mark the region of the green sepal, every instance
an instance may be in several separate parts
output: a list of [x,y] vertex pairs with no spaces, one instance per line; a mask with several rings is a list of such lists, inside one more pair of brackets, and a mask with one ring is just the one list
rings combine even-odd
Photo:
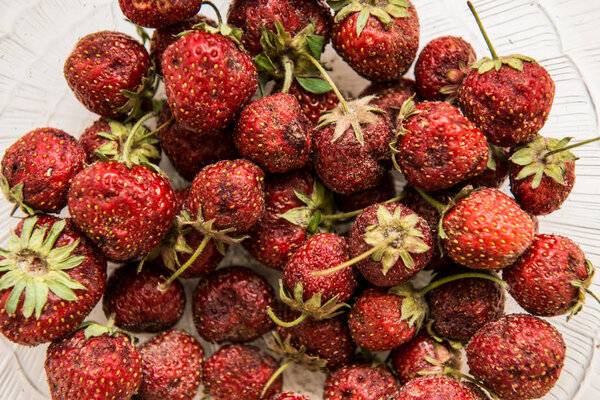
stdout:
[[332,142],[337,141],[347,131],[352,127],[355,137],[360,144],[364,146],[364,139],[360,125],[375,123],[379,121],[377,114],[386,113],[380,109],[369,105],[369,104],[376,96],[367,96],[347,103],[349,111],[346,111],[342,103],[331,110],[324,112],[319,120],[319,125],[314,129],[321,129],[335,123],[335,129]]
[[401,168],[397,161],[396,156],[400,152],[397,147],[400,136],[410,132],[404,127],[404,124],[408,118],[412,116],[417,115],[422,111],[418,110],[415,110],[416,103],[415,102],[415,94],[406,100],[405,100],[401,107],[396,121],[393,121],[395,125],[394,139],[389,143],[389,147],[391,151],[392,157],[391,157],[393,165],[396,170],[401,171]]
[[328,5],[335,11],[337,11],[346,6],[351,0],[330,0],[326,2],[328,3]]
[[0,173],[0,188],[5,197],[10,203],[14,203],[19,208],[27,215],[32,215],[39,212],[31,207],[24,203],[24,197],[23,193],[24,183],[22,182],[12,187],[10,185],[7,179],[4,174]]
[[411,3],[401,0],[389,0],[386,5],[372,4],[359,0],[353,0],[347,3],[342,7],[337,7],[335,18],[335,22],[341,22],[352,14],[359,13],[356,24],[356,32],[359,37],[366,26],[371,15],[376,18],[387,27],[394,24],[394,19],[407,18],[411,16],[409,9]]
[[[443,223],[446,215],[459,201],[465,198],[479,189],[474,189],[472,185],[467,185],[460,190],[460,192],[455,195],[450,201],[446,207],[441,213],[438,225],[438,235],[440,239],[447,239],[448,237],[443,227]],[[443,248],[441,248],[442,252],[443,255]]]
[[521,71],[523,70],[523,62],[537,63],[533,58],[518,54],[512,54],[514,55],[505,56],[494,59],[487,57],[481,59],[470,65],[472,69],[477,69],[479,74],[483,74],[493,69],[499,71],[504,64],[516,70]]
[[114,315],[110,317],[108,322],[106,326],[97,323],[92,321],[88,321],[84,322],[77,327],[73,332],[83,329],[86,340],[88,340],[106,335],[113,338],[122,335],[126,336],[134,346],[138,343],[138,339],[129,333],[125,331],[119,329],[114,326]]
[[319,371],[323,372],[326,367],[327,360],[319,358],[318,356],[311,356],[306,353],[306,347],[303,345],[297,348],[292,345],[291,342],[292,335],[288,335],[285,340],[282,340],[279,334],[275,331],[272,331],[273,340],[267,340],[267,345],[270,350],[292,361],[297,364],[306,368],[311,371]]
[[457,350],[462,350],[464,347],[464,345],[458,341],[454,340],[444,337],[439,336],[433,329],[433,320],[429,320],[426,325],[426,329],[428,333],[435,341],[439,343],[443,343],[444,341],[448,343],[452,349]]
[[[206,32],[212,34],[219,34],[228,38],[234,42],[239,48],[243,48],[241,41],[242,40],[243,32],[241,29],[225,24],[221,24],[217,27],[212,26],[204,22],[201,23],[193,26],[191,31],[198,30]],[[192,31],[182,32],[183,35],[187,34]]]
[[[312,193],[308,195],[301,191],[293,190],[296,197],[306,205],[291,209],[284,213],[277,216],[282,218],[293,224],[304,228],[313,233],[318,231],[321,220],[321,216],[324,212],[327,216],[333,212],[333,194],[326,188],[319,181],[315,179],[313,184]],[[328,226],[321,227],[326,230]]]
[[567,321],[570,321],[571,318],[576,315],[582,310],[586,300],[587,295],[591,295],[594,299],[600,303],[600,299],[589,289],[593,281],[595,274],[595,268],[593,264],[587,258],[585,261],[588,273],[585,281],[575,280],[570,283],[575,287],[578,288],[578,299],[576,303],[572,306],[567,317]]
[[314,295],[308,300],[304,302],[303,291],[303,287],[301,283],[299,283],[295,286],[293,295],[288,292],[280,279],[279,283],[280,285],[280,299],[291,308],[306,314],[311,318],[319,320],[333,318],[343,313],[343,308],[350,308],[349,304],[338,302],[338,296],[335,296],[324,303],[322,301],[322,292],[319,292]]
[[127,115],[125,122],[138,119],[148,112],[146,105],[151,103],[151,101],[154,97],[158,88],[159,82],[158,76],[156,72],[156,67],[153,61],[146,76],[142,78],[142,82],[136,91],[121,90],[121,94],[127,98],[127,102],[116,110],[118,113]]
[[418,294],[410,283],[403,283],[403,284],[390,288],[389,292],[402,298],[401,313],[401,321],[406,321],[409,326],[414,326],[416,331],[419,331],[427,315],[428,307],[424,297]]

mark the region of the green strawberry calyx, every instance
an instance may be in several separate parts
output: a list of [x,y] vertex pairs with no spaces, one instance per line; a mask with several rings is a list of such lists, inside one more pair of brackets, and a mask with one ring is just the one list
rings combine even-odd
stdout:
[[98,323],[91,321],[87,321],[82,323],[75,331],[83,329],[86,340],[89,340],[93,338],[97,338],[105,335],[111,337],[115,338],[119,336],[119,335],[123,335],[127,337],[133,345],[137,345],[138,339],[129,333],[125,331],[119,329],[115,326],[114,321],[114,314],[109,319],[106,325],[102,325]]
[[295,196],[305,204],[304,206],[293,208],[282,214],[277,216],[284,219],[293,224],[306,229],[311,233],[327,231],[330,225],[326,223],[321,225],[323,213],[330,214],[333,212],[333,194],[323,186],[320,182],[315,179],[312,191],[310,195],[294,189]]
[[422,111],[414,109],[416,105],[415,100],[415,94],[406,100],[405,100],[401,107],[396,121],[395,122],[396,126],[394,139],[390,142],[389,146],[391,151],[392,161],[393,165],[396,170],[401,171],[401,168],[397,161],[396,156],[400,152],[397,147],[400,136],[406,135],[411,132],[403,126],[407,120],[414,115],[417,115]]
[[306,347],[302,345],[298,347],[294,347],[291,343],[292,336],[288,335],[285,340],[282,340],[279,334],[274,330],[272,340],[267,340],[268,349],[292,361],[296,364],[300,365],[312,371],[323,371],[328,361],[317,356],[311,356],[306,353]]
[[573,316],[577,315],[581,311],[586,300],[587,294],[593,298],[600,304],[600,299],[590,288],[594,278],[595,274],[595,267],[590,261],[586,259],[585,261],[587,270],[588,272],[587,277],[584,281],[578,280],[574,280],[571,284],[579,289],[578,299],[571,309],[567,317],[568,322]]
[[390,288],[389,293],[394,294],[402,298],[401,313],[401,321],[406,321],[409,326],[414,326],[416,331],[419,331],[425,320],[428,310],[428,306],[423,294],[422,296],[410,283],[403,283],[403,284]]
[[22,313],[24,317],[29,318],[35,313],[35,318],[39,319],[48,300],[49,291],[65,301],[78,301],[78,296],[74,290],[88,290],[82,284],[68,275],[65,271],[81,265],[87,257],[72,254],[80,243],[79,238],[66,246],[54,247],[66,224],[64,220],[56,221],[50,228],[47,224],[42,227],[36,226],[38,217],[31,217],[24,220],[20,236],[12,231],[5,249],[0,249],[0,254],[3,258],[0,262],[0,272],[4,274],[0,280],[0,290],[12,289],[6,301],[5,308],[9,315],[14,315],[24,291],[24,299],[22,307]]
[[0,187],[7,201],[15,204],[15,205],[11,213],[11,217],[17,209],[21,209],[24,213],[28,215],[32,215],[38,212],[24,202],[24,193],[23,195],[24,181],[12,187],[11,188],[10,184],[4,174],[0,172]]
[[473,64],[477,62],[475,52],[470,48],[467,60],[468,61],[460,60],[458,62],[457,68],[453,68],[446,71],[446,76],[450,84],[443,87],[439,90],[439,94],[447,95],[445,102],[452,104],[456,103],[457,93],[462,82],[469,73]]
[[153,99],[157,90],[160,81],[156,72],[156,68],[153,62],[146,76],[142,78],[142,81],[136,91],[121,90],[121,94],[127,98],[127,102],[116,110],[120,113],[127,115],[126,121],[136,120],[142,117],[148,110],[148,108],[154,108]]
[[329,5],[336,11],[335,22],[339,23],[352,14],[359,13],[356,24],[356,32],[359,37],[366,26],[370,16],[377,18],[386,28],[394,24],[394,19],[405,18],[412,16],[409,10],[411,6],[410,2],[403,0],[353,0],[351,1],[329,1]]
[[223,19],[218,7],[210,1],[205,0],[201,3],[204,5],[206,4],[214,10],[217,16],[218,22],[217,27],[212,26],[204,22],[193,26],[191,30],[185,31],[177,35],[179,37],[184,36],[196,30],[200,30],[212,34],[219,34],[228,38],[234,42],[240,49],[244,49],[241,41],[244,32],[240,29],[223,23]]
[[439,344],[443,343],[445,340],[451,347],[451,348],[455,350],[459,350],[463,348],[463,344],[458,341],[453,340],[445,337],[439,336],[433,329],[433,325],[434,321],[433,319],[429,319],[426,325],[426,329],[428,333],[433,339],[433,340]]

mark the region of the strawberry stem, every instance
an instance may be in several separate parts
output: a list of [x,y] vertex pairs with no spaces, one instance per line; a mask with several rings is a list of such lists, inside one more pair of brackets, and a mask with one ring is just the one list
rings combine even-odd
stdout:
[[444,374],[456,376],[466,380],[487,391],[490,396],[493,400],[501,400],[495,393],[494,391],[482,382],[468,375],[462,373],[454,369],[449,367],[444,367]]
[[433,207],[441,214],[444,212],[447,206],[436,200],[432,197],[426,192],[420,189],[415,188],[418,193],[420,194],[423,199]]
[[600,304],[600,298],[592,291],[588,288],[584,288],[584,292],[592,297]]
[[589,139],[581,142],[564,147],[559,149],[553,150],[545,154],[543,158],[544,160],[548,157],[554,154],[573,149],[600,140],[600,136],[595,138]]
[[215,12],[218,20],[218,25],[221,26],[222,24],[222,17],[220,12],[218,8],[215,4],[208,0],[204,0],[202,3],[203,6],[205,4],[211,7]]
[[351,112],[346,100],[334,83],[318,60],[317,60],[309,54],[305,52],[299,53],[309,60],[320,72],[323,77],[329,84],[342,105],[344,111],[347,115]]
[[[343,213],[328,215],[322,215],[320,220],[336,220],[352,218],[358,215],[364,211],[364,209],[360,209],[354,211]],[[387,204],[394,202],[401,201],[405,196],[405,192],[400,195],[392,198],[382,203]]]
[[171,124],[175,121],[175,117],[171,117],[168,121],[164,123],[160,126],[141,137],[140,137],[138,141],[141,141],[146,139],[158,133],[169,126]]
[[494,60],[500,59],[499,58],[495,50],[487,33],[484,28],[481,20],[474,6],[471,1],[467,1],[467,4],[469,8],[474,16],[477,22],[477,24],[484,38]]
[[261,393],[260,399],[261,398],[262,400],[266,394],[269,388],[282,373],[293,363],[292,359],[281,366],[270,378],[265,385]]
[[139,120],[136,123],[132,128],[125,143],[123,147],[122,157],[122,161],[127,164],[130,160],[129,161],[130,154],[134,141],[137,132],[143,124],[144,122],[153,117],[153,113],[148,113]]
[[293,79],[294,69],[294,65],[293,63],[288,56],[283,56],[282,59],[282,64],[283,62],[285,72],[284,81],[283,87],[281,92],[284,93],[288,93],[292,83]]
[[417,292],[417,295],[422,296],[426,295],[429,292],[445,284],[455,281],[463,279],[475,278],[480,279],[485,279],[496,283],[503,287],[507,287],[507,283],[500,279],[491,275],[480,273],[473,272],[471,273],[466,273],[458,274],[443,278],[435,281],[431,283],[422,289]]
[[292,321],[288,322],[282,320],[278,318],[272,310],[271,307],[267,307],[267,312],[270,318],[278,325],[282,327],[289,328],[293,327],[299,324],[305,320],[308,315],[305,311],[296,319]]
[[183,265],[164,283],[160,285],[160,291],[166,291],[169,285],[183,273],[193,263],[194,263],[199,256],[205,248],[208,243],[213,237],[210,235],[205,235],[202,241],[192,256],[188,260],[184,265]]

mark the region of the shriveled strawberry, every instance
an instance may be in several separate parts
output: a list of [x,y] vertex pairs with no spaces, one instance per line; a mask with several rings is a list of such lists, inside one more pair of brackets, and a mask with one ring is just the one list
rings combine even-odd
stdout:
[[182,285],[178,280],[166,288],[161,286],[168,277],[161,268],[151,263],[145,263],[143,269],[138,273],[138,263],[133,263],[118,268],[110,277],[107,284],[106,292],[103,298],[103,307],[106,317],[114,317],[115,325],[126,330],[136,332],[159,332],[170,328],[176,324],[183,314],[185,305],[185,293]]
[[[305,89],[295,81],[291,85],[288,93],[289,93],[296,97],[304,113],[313,124],[317,124],[323,113],[334,108],[339,104],[339,100],[332,90],[324,93],[311,93]],[[278,90],[279,86],[275,86],[275,90]]]
[[143,378],[138,392],[136,396],[139,400],[166,400],[171,399],[192,400],[198,391],[202,372],[202,364],[204,357],[204,351],[201,345],[192,335],[180,330],[169,330],[158,335],[139,347],[143,365]]
[[476,333],[467,346],[466,351],[469,367],[473,375],[480,379],[502,398],[520,400],[541,398],[550,391],[558,379],[564,363],[566,346],[562,337],[558,330],[549,323],[539,318],[528,315],[512,314],[500,318],[487,324]]
[[398,393],[392,400],[488,400],[489,398],[475,386],[465,383],[443,376],[432,376],[430,377],[419,377],[409,382],[400,389]]
[[377,83],[373,83],[363,90],[359,97],[370,96],[375,95],[376,97],[371,101],[371,105],[386,112],[393,125],[395,125],[401,108],[404,102],[416,94],[416,88],[414,80],[403,78],[397,82]]
[[412,3],[406,0],[399,2],[391,0],[378,1],[375,5],[372,1],[364,0],[354,0],[336,12],[334,24],[332,28],[332,43],[334,48],[355,71],[371,81],[399,81],[415,59],[419,42],[419,33],[420,27],[417,12]]
[[391,199],[396,195],[395,183],[393,175],[389,172],[382,178],[378,185],[372,188],[349,195],[336,194],[335,198],[335,202],[338,207],[338,209],[344,212],[350,212],[363,209],[374,204],[381,203]]
[[1,161],[2,170],[0,178],[0,186],[7,200],[16,204],[29,214],[36,210],[51,213],[59,213],[67,203],[67,193],[76,174],[84,168],[85,160],[85,154],[82,148],[73,137],[61,130],[53,128],[40,128],[27,133],[7,149]]
[[431,40],[421,52],[415,64],[415,76],[418,93],[422,99],[433,101],[455,100],[458,87],[470,71],[470,65],[476,61],[476,56],[472,45],[460,37],[452,36],[444,36]]
[[0,287],[0,332],[8,339],[21,345],[34,346],[62,338],[78,326],[86,317],[98,302],[105,290],[107,261],[100,251],[80,232],[70,220],[63,220],[47,215],[39,215],[22,220],[10,236],[6,249],[0,250]]
[[285,392],[274,396],[269,400],[310,400],[309,398],[301,394],[289,392]]
[[80,329],[64,339],[53,342],[46,351],[45,369],[52,399],[66,399],[97,400],[100,393],[104,399],[128,400],[138,391],[142,378],[142,360],[130,337],[117,331],[112,327],[103,327],[92,323],[85,329]]
[[493,188],[501,188],[509,175],[509,155],[506,149],[490,144],[490,154],[491,158],[488,158],[488,164],[481,174],[458,184],[451,190],[460,191],[460,188],[469,185],[473,186],[475,188],[482,188],[486,187]]
[[205,362],[203,368],[203,378],[205,390],[216,400],[258,400],[264,398],[269,398],[280,392],[282,387],[282,378],[278,377],[271,385],[263,397],[261,393],[265,385],[278,368],[277,362],[265,352],[253,346],[233,344],[222,347]]
[[277,93],[259,99],[246,106],[237,121],[233,139],[241,156],[255,162],[265,171],[271,173],[282,173],[304,167],[309,161],[311,146],[311,132],[312,126],[302,111],[300,105],[292,94]]
[[160,28],[180,21],[192,17],[199,12],[202,5],[202,0],[164,0],[160,1],[152,0],[119,0],[119,5],[124,15],[132,22],[137,25],[153,28]]
[[324,389],[324,400],[377,400],[388,399],[398,392],[399,386],[390,372],[383,365],[373,366],[369,364],[353,364],[341,368],[331,373],[327,378]]
[[101,31],[84,36],[76,45],[74,49],[67,59],[64,66],[64,74],[68,84],[77,98],[88,110],[105,117],[115,117],[126,114],[140,107],[140,102],[146,95],[151,97],[154,93],[144,93],[154,84],[153,79],[148,79],[150,64],[150,56],[142,44],[126,34],[110,31]]

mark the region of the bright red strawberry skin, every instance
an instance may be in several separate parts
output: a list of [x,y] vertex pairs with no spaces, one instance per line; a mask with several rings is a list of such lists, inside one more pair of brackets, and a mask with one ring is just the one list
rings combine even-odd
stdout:
[[520,208],[515,201],[497,189],[484,189],[472,193],[458,202],[443,218],[443,228],[447,236],[443,241],[447,253],[456,262],[469,268],[490,270],[504,268],[515,262],[531,245],[534,236],[533,222],[530,216]]
[[[321,94],[317,94],[309,92],[300,85],[294,80],[290,86],[289,93],[296,97],[303,111],[313,125],[317,124],[323,112],[330,110],[337,106],[339,104],[339,100],[333,91],[329,91]],[[279,91],[282,89],[282,85],[277,83],[274,90]]]
[[144,256],[157,246],[168,231],[175,215],[175,196],[173,188],[166,178],[144,166],[136,166],[129,168],[123,164],[112,161],[110,162],[98,162],[83,170],[76,176],[70,189],[68,207],[74,222],[88,237],[92,239],[109,258],[116,261],[125,261]]
[[314,21],[316,28],[315,35],[325,36],[325,45],[329,42],[330,31],[332,22],[331,11],[324,1],[320,0],[235,0],[230,3],[227,19],[228,23],[243,30],[244,34],[242,41],[245,48],[254,56],[263,50],[260,42],[263,27],[268,31],[275,31],[274,20],[279,21],[287,32],[293,37],[307,26]]
[[246,232],[263,216],[265,208],[264,191],[264,173],[260,168],[250,161],[241,159],[220,161],[203,168],[195,178],[190,189],[190,210],[193,217],[197,216],[200,209],[205,222],[215,218],[214,226],[218,229],[226,229],[233,228],[235,233]]
[[159,28],[192,17],[199,12],[202,4],[202,0],[168,0],[164,1],[148,0],[119,0],[119,5],[124,15],[132,22],[137,25],[153,28]]
[[416,88],[414,80],[403,78],[396,82],[376,83],[372,83],[363,91],[359,97],[374,95],[378,96],[370,104],[384,111],[385,111],[393,125],[396,125],[398,115],[403,103],[408,99],[416,94]]
[[567,313],[579,300],[579,293],[580,289],[572,284],[573,281],[586,281],[589,277],[584,254],[580,247],[568,238],[557,235],[542,234],[535,237],[532,245],[518,261],[503,271],[503,279],[509,284],[509,292],[518,303],[529,313],[540,316],[555,316]]
[[413,187],[428,191],[433,191],[448,188],[457,183],[478,175],[486,168],[489,152],[486,139],[480,130],[463,116],[457,108],[446,103],[425,101],[415,106],[414,111],[419,112],[405,120],[402,125],[407,132],[399,137],[397,147],[399,152],[396,156],[404,176]]
[[84,400],[110,399],[121,400],[129,400],[137,391],[142,379],[142,361],[139,353],[127,336],[120,334],[116,337],[104,335],[86,340],[83,330],[78,330],[69,337],[52,343],[47,350],[45,368],[53,400],[77,399]]
[[508,147],[527,142],[533,138],[545,124],[552,106],[555,90],[555,84],[546,70],[538,64],[533,62],[523,62],[523,71],[519,71],[505,65],[498,71],[493,69],[480,75],[475,68],[469,73],[459,88],[457,102],[466,117],[478,126],[490,142],[499,146]]
[[196,394],[201,380],[202,368],[202,363],[204,359],[204,351],[199,342],[192,336],[184,331],[176,330],[169,330],[158,335],[139,347],[143,365],[143,378],[137,396],[141,400],[160,400],[171,399],[192,400]]
[[[72,254],[76,256],[84,256],[85,260],[78,266],[64,271],[72,279],[81,283],[88,290],[73,290],[79,299],[75,301],[65,301],[52,292],[48,293],[48,300],[42,311],[40,319],[36,319],[34,314],[28,318],[24,318],[22,309],[24,303],[23,294],[14,315],[8,315],[6,308],[7,301],[12,289],[0,290],[0,332],[8,339],[21,345],[34,346],[62,338],[78,326],[87,316],[99,301],[105,290],[107,273],[107,262],[104,256],[75,226],[68,218],[66,225],[53,248],[65,247],[79,239],[79,244]],[[36,227],[51,226],[61,220],[48,215],[38,215]],[[15,232],[20,236],[24,219],[15,227]]]
[[488,400],[488,397],[474,386],[464,383],[458,381],[445,376],[432,376],[428,377],[419,377],[409,382],[401,388],[398,394],[393,400]]
[[138,273],[138,263],[128,264],[117,269],[108,280],[106,292],[103,298],[103,304],[104,312],[107,318],[114,315],[116,326],[134,332],[158,332],[168,329],[177,323],[183,314],[185,305],[185,293],[181,282],[176,280],[163,291],[160,286],[168,279],[169,275],[156,265],[146,262],[143,267],[142,271]]
[[397,393],[399,387],[391,373],[382,365],[373,367],[369,364],[354,364],[345,366],[331,373],[327,378],[324,389],[324,400],[378,400],[387,399]]
[[274,396],[269,400],[310,400],[309,398],[301,394],[289,392],[285,392]]
[[221,130],[234,120],[240,109],[251,99],[257,88],[257,72],[251,57],[237,46],[232,40],[219,34],[211,34],[204,31],[195,31],[182,37],[165,50],[162,60],[162,69],[168,102],[175,119],[181,124],[189,128],[203,133]]
[[86,160],[84,151],[74,138],[62,130],[51,128],[40,128],[27,133],[8,148],[5,153],[2,160],[2,174],[7,180],[10,187],[23,183],[23,202],[36,210],[52,213],[59,213],[66,204],[68,191],[73,179],[78,172],[83,169]]
[[195,291],[192,304],[194,325],[202,338],[212,343],[233,342],[248,342],[256,339],[273,328],[274,324],[267,312],[267,307],[274,308],[276,303],[274,291],[264,278],[244,267],[228,267],[217,271],[200,282]]
[[144,46],[131,37],[120,32],[102,31],[84,36],[76,45],[73,51],[66,60],[64,67],[64,74],[68,84],[79,101],[89,110],[97,114],[107,117],[115,117],[122,113],[118,109],[126,104],[128,100],[122,93],[123,90],[136,92],[142,83],[142,79],[147,75],[150,64],[150,57]]
[[[203,368],[203,378],[206,391],[216,400],[257,400],[262,398],[260,395],[266,383],[279,367],[276,361],[269,355],[263,351],[253,346],[233,344],[222,347],[205,362]],[[280,392],[282,387],[282,378],[280,375],[268,389],[264,397],[269,398]]]
[[491,322],[478,331],[468,344],[466,351],[469,367],[473,375],[480,379],[502,398],[520,400],[540,398],[549,392],[559,378],[565,358],[566,346],[560,333],[549,323],[533,316],[520,314],[514,314],[505,316]]

